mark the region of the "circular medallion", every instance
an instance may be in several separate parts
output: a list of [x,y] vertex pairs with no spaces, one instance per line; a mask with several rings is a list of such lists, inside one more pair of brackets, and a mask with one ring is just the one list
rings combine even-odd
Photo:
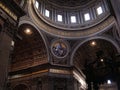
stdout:
[[65,58],[63,57],[67,56],[68,52],[68,46],[66,42],[62,40],[58,40],[54,42],[53,42],[51,46],[51,50],[53,54],[53,55],[59,58]]

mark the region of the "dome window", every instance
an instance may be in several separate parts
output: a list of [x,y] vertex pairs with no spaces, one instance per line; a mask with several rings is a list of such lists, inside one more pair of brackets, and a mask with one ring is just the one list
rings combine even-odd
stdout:
[[64,21],[62,19],[62,15],[57,15],[57,20],[60,22]]
[[76,16],[71,16],[71,23],[76,23]]
[[39,7],[39,5],[38,1],[35,1],[35,6],[38,10]]
[[97,9],[97,14],[99,15],[103,13],[103,10],[101,6],[100,5]]
[[45,11],[45,15],[46,17],[50,17],[50,11],[46,9]]
[[91,14],[88,13],[84,14],[84,17],[85,21],[89,21],[90,19],[90,15]]

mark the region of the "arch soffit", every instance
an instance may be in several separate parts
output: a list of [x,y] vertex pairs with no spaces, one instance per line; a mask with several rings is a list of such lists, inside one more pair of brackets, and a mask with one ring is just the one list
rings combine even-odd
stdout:
[[48,57],[48,61],[50,61],[49,58],[50,57],[49,54],[49,47],[47,46],[48,44],[46,36],[43,34],[42,33],[39,29],[35,24],[28,20],[22,20],[21,22],[20,20],[18,27],[22,26],[20,25],[26,24],[30,25],[35,28],[42,38],[46,48]]
[[87,39],[84,40],[77,45],[74,49],[71,55],[70,60],[70,64],[73,65],[73,58],[76,52],[79,48],[81,46],[85,43],[91,40],[96,39],[100,39],[110,42],[116,49],[119,54],[120,52],[120,47],[115,40],[107,36],[94,36],[96,37],[91,37]]

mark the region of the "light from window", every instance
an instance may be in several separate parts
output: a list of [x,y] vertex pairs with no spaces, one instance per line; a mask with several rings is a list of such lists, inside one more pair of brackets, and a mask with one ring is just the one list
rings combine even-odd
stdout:
[[33,33],[31,29],[30,28],[26,28],[24,31],[25,34],[30,35]]
[[99,15],[103,13],[103,10],[101,6],[97,8],[97,14]]
[[71,23],[76,23],[76,16],[71,16]]
[[11,41],[11,46],[15,47],[14,46],[15,42],[13,41]]
[[57,15],[57,20],[61,22],[62,22],[62,15]]
[[92,45],[90,46],[95,46],[96,44],[95,40],[94,42],[93,40],[90,44]]
[[35,3],[36,8],[38,9],[39,8],[39,4],[37,0]]
[[46,9],[45,12],[45,16],[48,17],[50,16],[50,11]]
[[90,19],[90,15],[91,14],[88,13],[84,14],[84,17],[85,21],[91,20]]
[[104,59],[100,59],[101,62],[104,62]]
[[112,83],[111,80],[107,80],[107,84],[111,84]]

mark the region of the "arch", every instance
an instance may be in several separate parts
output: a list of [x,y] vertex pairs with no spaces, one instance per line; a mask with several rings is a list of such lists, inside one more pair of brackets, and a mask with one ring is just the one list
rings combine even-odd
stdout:
[[[19,26],[18,31],[18,37],[22,37],[18,39],[16,39],[15,46],[13,54],[12,65],[12,71],[14,71],[28,68],[33,67],[39,66],[40,65],[45,64],[49,62],[48,59],[48,55],[47,48],[45,44],[43,39],[37,30],[32,25],[26,24],[21,24],[23,25]],[[30,33],[27,33],[28,29]],[[25,64],[22,63],[27,63]]]
[[102,36],[97,36],[91,37],[87,39],[86,39],[79,43],[73,51],[72,56],[71,54],[70,64],[73,65],[73,58],[76,52],[79,48],[81,46],[88,41],[95,39],[100,39],[110,42],[116,49],[119,54],[120,52],[120,48],[116,41],[112,38],[106,35]]
[[18,27],[19,25],[19,27],[24,24],[28,24],[34,27],[40,35],[41,36],[43,40],[47,51],[48,61],[50,61],[49,57],[50,57],[49,51],[49,47],[47,47],[48,43],[47,41],[46,43],[47,39],[46,36],[43,34],[42,33],[36,25],[30,20],[29,19],[29,18],[25,16],[25,17],[22,18],[22,20],[20,20]]
[[20,84],[16,85],[13,89],[14,90],[30,90],[28,86],[24,84]]

